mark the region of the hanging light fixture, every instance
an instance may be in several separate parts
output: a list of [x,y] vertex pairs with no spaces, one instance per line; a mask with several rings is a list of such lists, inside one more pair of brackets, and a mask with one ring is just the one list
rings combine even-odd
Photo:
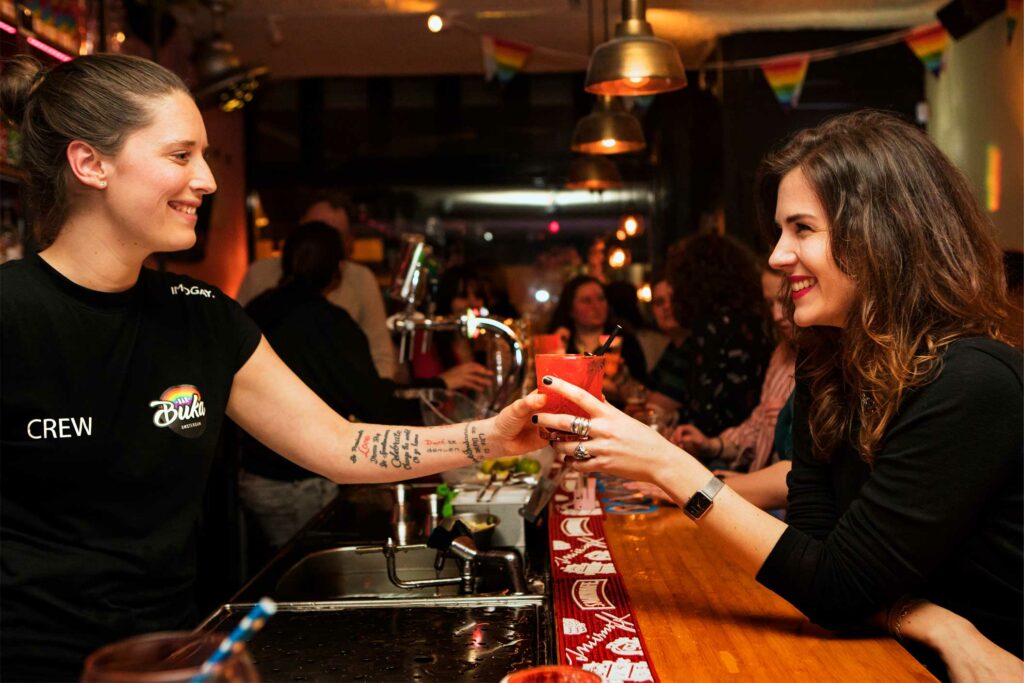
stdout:
[[622,186],[623,182],[617,166],[605,157],[593,155],[576,156],[570,163],[568,180],[565,187],[571,189],[603,190]]
[[212,32],[209,36],[196,42],[193,52],[193,58],[199,82],[193,90],[193,96],[201,106],[217,106],[227,112],[238,110],[253,99],[254,91],[259,87],[259,79],[267,75],[268,69],[264,66],[243,65],[234,51],[234,46],[223,37],[224,17],[233,0],[205,0],[212,14]]
[[597,99],[592,113],[582,118],[576,125],[571,146],[573,151],[588,154],[616,154],[635,151],[643,149],[646,145],[640,122],[632,115],[626,112],[620,99],[606,95],[600,95]]
[[601,95],[632,96],[656,94],[684,88],[687,83],[685,72],[677,49],[669,42],[655,37],[651,26],[646,20],[645,0],[622,0],[622,21],[616,25],[614,38],[596,48],[590,59],[585,86],[588,92]]

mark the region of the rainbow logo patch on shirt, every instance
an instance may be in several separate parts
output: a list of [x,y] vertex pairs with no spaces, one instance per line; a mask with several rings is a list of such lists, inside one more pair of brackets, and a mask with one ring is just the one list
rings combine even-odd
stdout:
[[206,425],[206,413],[199,389],[193,385],[185,384],[170,387],[161,393],[159,400],[151,401],[149,406],[156,409],[152,421],[157,428],[168,428],[180,435],[189,438],[197,438],[204,433]]

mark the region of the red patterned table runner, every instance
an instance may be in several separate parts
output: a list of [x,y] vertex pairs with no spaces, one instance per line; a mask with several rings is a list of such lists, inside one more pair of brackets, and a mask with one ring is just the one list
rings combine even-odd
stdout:
[[659,680],[648,658],[624,584],[618,572],[606,540],[603,523],[604,514],[599,506],[590,511],[575,510],[570,492],[560,489],[550,507],[549,534],[559,662],[597,673],[608,683],[655,681]]

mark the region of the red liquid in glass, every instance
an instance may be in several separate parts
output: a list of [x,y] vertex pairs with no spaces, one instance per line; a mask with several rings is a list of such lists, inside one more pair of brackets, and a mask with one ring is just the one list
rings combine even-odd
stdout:
[[[549,413],[556,413],[588,417],[590,416],[574,403],[549,389],[542,381],[543,376],[553,376],[580,387],[600,400],[602,396],[602,387],[604,376],[604,356],[588,356],[580,354],[539,354],[535,360],[539,392],[549,397],[542,412]],[[540,436],[546,440],[563,441],[581,440],[578,436],[571,433],[540,427]]]

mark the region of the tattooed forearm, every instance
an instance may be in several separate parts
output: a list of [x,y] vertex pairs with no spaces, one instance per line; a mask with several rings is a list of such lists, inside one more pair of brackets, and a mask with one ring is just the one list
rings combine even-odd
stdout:
[[[413,476],[416,470],[427,461],[430,466],[437,470],[440,465],[457,468],[460,450],[472,463],[478,463],[491,456],[492,449],[484,426],[478,422],[432,429],[409,427],[389,427],[365,424],[361,424],[354,436],[354,440],[344,454],[354,466],[362,468],[370,466],[386,470],[399,470],[383,476],[389,478]],[[461,426],[462,434],[458,431]]]
[[482,433],[476,424],[472,423],[467,423],[464,427],[463,435],[464,439],[463,451],[472,462],[478,463],[485,459],[490,453],[486,440],[486,435]]

